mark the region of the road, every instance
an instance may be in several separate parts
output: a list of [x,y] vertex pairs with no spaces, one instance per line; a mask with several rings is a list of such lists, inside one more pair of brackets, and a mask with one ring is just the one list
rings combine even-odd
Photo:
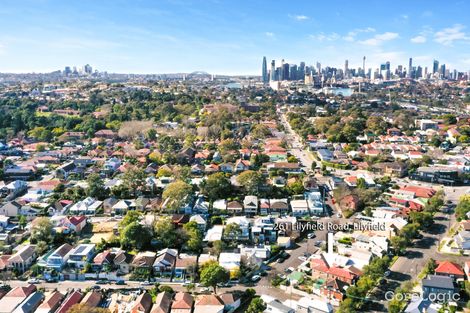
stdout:
[[295,132],[287,121],[285,114],[280,114],[280,123],[284,126],[286,134],[286,138],[290,146],[289,153],[294,156],[302,163],[302,167],[306,173],[311,170],[311,166],[314,160],[309,151],[304,149],[301,139]]
[[[256,293],[260,295],[263,294],[267,294],[283,301],[291,299],[296,300],[300,298],[300,297],[294,294],[289,294],[275,287],[273,287],[267,277],[263,277],[258,283],[254,284],[241,285],[241,284],[230,287],[220,287],[216,290],[218,294],[230,291],[240,290],[243,291],[249,288],[255,289]],[[42,282],[35,285],[39,288],[41,288],[47,291],[57,290],[61,292],[65,293],[73,289],[79,289],[84,290],[96,285],[95,281],[91,280],[85,281],[60,281],[56,283],[50,283]],[[142,289],[152,289],[154,285],[142,286],[139,282],[127,281],[126,285],[104,284],[97,285],[103,290]],[[187,291],[187,288],[183,286],[179,283],[161,282],[160,285],[166,285],[171,287],[175,292],[183,291]],[[26,286],[29,284],[24,281],[14,280],[6,281],[6,284],[10,285],[12,288],[22,286]],[[197,287],[195,292],[201,293],[205,292],[202,287]]]

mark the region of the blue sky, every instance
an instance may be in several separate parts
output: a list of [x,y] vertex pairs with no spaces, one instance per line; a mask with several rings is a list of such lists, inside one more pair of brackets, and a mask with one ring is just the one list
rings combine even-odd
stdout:
[[0,6],[0,72],[43,72],[61,69],[66,65],[79,66],[88,63],[97,69],[112,72],[157,73],[189,72],[199,70],[220,74],[260,74],[262,57],[279,61],[283,58],[288,62],[314,64],[318,61],[325,65],[343,67],[345,59],[349,59],[350,68],[361,66],[363,55],[367,58],[366,67],[376,68],[381,62],[390,61],[393,69],[399,64],[407,65],[409,56],[414,58],[414,64],[431,67],[434,58],[450,67],[464,71],[470,70],[470,1],[457,0],[340,1],[336,0],[320,1],[309,0],[305,1],[185,0],[93,0],[60,1],[50,0],[2,0]]

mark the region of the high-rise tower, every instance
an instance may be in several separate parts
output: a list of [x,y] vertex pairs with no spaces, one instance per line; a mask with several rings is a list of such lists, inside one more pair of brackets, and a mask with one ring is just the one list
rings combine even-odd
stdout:
[[365,64],[366,56],[364,56],[363,59],[363,64],[364,76],[366,76],[366,71]]
[[267,65],[266,57],[264,55],[262,65],[262,79],[263,83],[267,84],[269,80],[268,76]]
[[275,81],[276,79],[276,75],[275,60],[272,60],[271,63],[270,75],[270,79],[271,81]]
[[407,78],[412,78],[413,71],[412,62],[412,58],[409,58],[409,63],[407,76],[409,77]]

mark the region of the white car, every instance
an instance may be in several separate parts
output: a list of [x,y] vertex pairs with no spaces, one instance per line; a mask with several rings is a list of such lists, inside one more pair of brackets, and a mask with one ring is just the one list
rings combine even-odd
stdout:
[[255,275],[250,279],[254,282],[256,282],[260,280],[261,278],[261,276],[259,275]]
[[143,281],[145,282],[141,282],[140,285],[143,286],[149,286],[153,284],[149,281]]
[[27,283],[32,284],[39,284],[40,282],[40,280],[36,278],[33,278],[27,281],[29,282]]
[[308,259],[304,256],[299,256],[298,259],[302,261],[306,261]]
[[316,237],[317,236],[313,233],[309,233],[307,236],[308,239],[312,239]]

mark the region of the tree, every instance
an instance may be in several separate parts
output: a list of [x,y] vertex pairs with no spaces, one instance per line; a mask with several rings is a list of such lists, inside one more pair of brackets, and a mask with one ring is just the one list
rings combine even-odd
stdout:
[[366,182],[364,178],[361,177],[357,179],[357,187],[360,189],[366,189],[367,187],[367,186]]
[[397,253],[400,253],[408,246],[409,242],[403,237],[399,236],[395,236],[391,238],[391,245],[393,248]]
[[259,297],[256,297],[251,300],[250,304],[247,309],[246,313],[261,313],[265,311],[267,307],[263,300]]
[[53,237],[52,232],[53,226],[49,218],[45,217],[39,217],[34,221],[34,225],[32,226],[31,233],[31,240],[33,243],[40,242],[44,242],[47,244],[51,244],[53,240]]
[[264,179],[260,173],[255,171],[249,170],[247,170],[238,175],[237,180],[238,184],[243,187],[246,194],[253,194],[255,195],[259,193],[259,189],[262,185],[264,183]]
[[256,139],[263,139],[270,135],[271,133],[271,132],[267,126],[262,124],[256,124],[252,127],[251,132],[251,136]]
[[198,253],[202,250],[203,244],[203,234],[195,221],[190,221],[192,222],[187,223],[182,227],[185,231],[188,238],[187,242],[186,243],[188,249],[192,252],[197,254]]
[[192,193],[192,186],[180,180],[176,181],[171,183],[164,189],[162,197],[164,202],[166,202],[166,210],[172,212],[176,212],[187,203],[189,197]]
[[120,235],[121,247],[128,249],[135,249],[140,250],[145,247],[150,243],[151,235],[147,227],[142,225],[137,222],[132,222],[124,228]]
[[209,287],[209,286],[213,287],[214,293],[216,293],[217,284],[224,283],[226,283],[230,278],[229,272],[224,268],[217,263],[212,263],[204,268],[201,273],[200,278],[201,283],[205,286]]
[[124,217],[119,224],[119,228],[120,230],[121,231],[130,224],[135,222],[139,222],[142,216],[142,215],[140,212],[136,211],[128,211]]
[[212,243],[212,253],[217,256],[219,256],[221,252],[225,250],[226,246],[224,242],[221,240],[217,240]]
[[167,217],[161,217],[156,220],[154,224],[154,236],[158,243],[162,248],[174,247],[178,248],[185,244],[188,239],[187,235],[185,231],[181,229],[177,230],[172,223],[171,217],[165,216]]
[[305,190],[304,186],[302,181],[298,180],[296,180],[293,182],[288,183],[287,187],[287,191],[288,191],[290,195],[297,195],[302,194]]
[[137,195],[137,190],[142,190],[146,184],[145,180],[147,176],[142,168],[132,167],[127,170],[124,174],[122,180],[123,185],[127,187],[128,189],[132,191],[134,197],[138,196]]
[[106,198],[107,196],[107,192],[104,186],[104,182],[103,181],[99,175],[95,173],[91,174],[87,177],[88,188],[86,189],[87,196],[95,198],[102,200]]
[[27,223],[26,217],[24,215],[20,215],[19,219],[18,224],[22,230],[26,227]]
[[222,198],[226,197],[230,190],[231,186],[230,181],[226,178],[225,174],[220,172],[221,173],[217,173],[209,175],[206,180],[203,181],[201,185],[201,192],[205,195],[212,201]]
[[157,137],[157,131],[153,128],[151,128],[147,130],[146,134],[146,138],[149,140],[155,140]]
[[464,195],[460,197],[459,202],[455,210],[455,213],[458,221],[460,221],[464,219],[467,219],[467,213],[470,212],[470,195]]
[[228,241],[237,241],[242,232],[240,227],[239,224],[233,223],[227,224],[224,230],[224,239]]

